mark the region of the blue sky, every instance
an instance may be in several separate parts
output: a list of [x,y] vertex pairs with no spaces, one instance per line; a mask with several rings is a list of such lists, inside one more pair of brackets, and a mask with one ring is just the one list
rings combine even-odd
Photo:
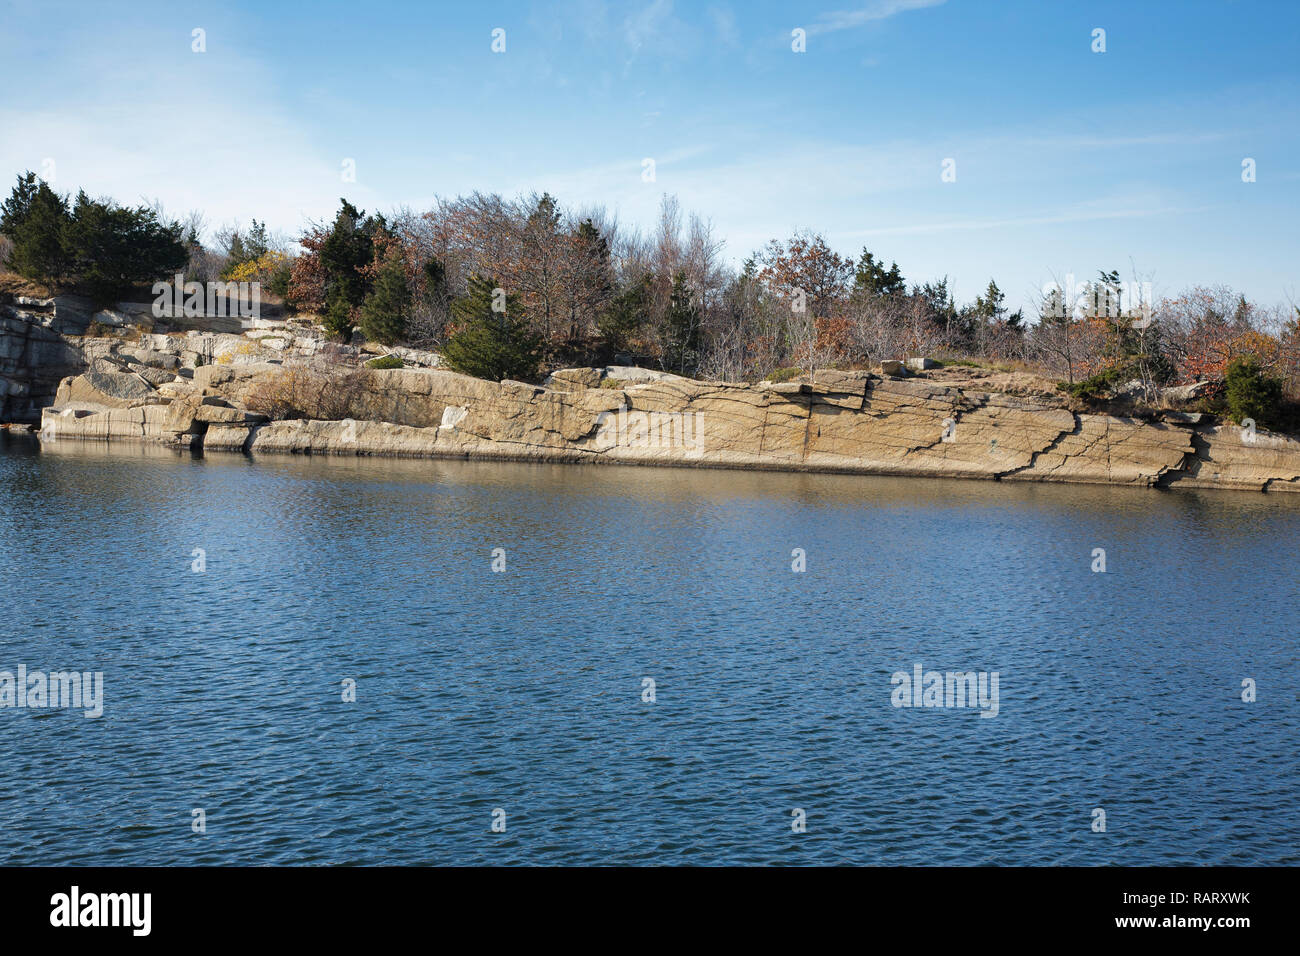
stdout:
[[[363,208],[427,207],[435,197],[469,192],[549,190],[567,204],[605,203],[628,225],[651,227],[662,192],[709,218],[736,262],[770,238],[812,227],[844,254],[869,246],[915,281],[950,275],[960,299],[971,299],[994,276],[1014,304],[1027,303],[1052,276],[1088,277],[1102,267],[1150,279],[1158,296],[1195,284],[1228,284],[1267,304],[1300,299],[1296,221],[1300,206],[1300,4],[1284,0],[1188,0],[1184,2],[1059,2],[1055,0],[834,0],[823,3],[658,0],[537,3],[337,2],[0,2],[0,53],[8,79],[0,90],[0,174],[50,170],[57,189],[161,200],[170,213],[202,207],[213,226],[256,217],[295,235],[308,218],[328,217],[343,194]],[[206,53],[191,52],[193,29],[206,30]],[[790,49],[795,27],[807,31],[807,52]],[[1242,160],[1256,160],[1256,182],[1242,183]],[[491,52],[492,31],[506,30],[506,52]],[[341,183],[341,163],[356,162],[356,183]],[[1092,52],[1095,28],[1106,30],[1106,53]],[[642,181],[644,158],[656,160],[656,182]],[[955,159],[956,181],[940,181],[946,158]]]

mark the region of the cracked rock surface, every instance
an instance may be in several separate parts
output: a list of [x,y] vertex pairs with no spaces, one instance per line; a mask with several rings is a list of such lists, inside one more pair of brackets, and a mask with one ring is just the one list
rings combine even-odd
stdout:
[[190,379],[141,374],[139,368],[168,368],[145,354],[124,367],[98,365],[64,380],[42,418],[42,437],[156,441],[213,451],[483,458],[771,469],[995,479],[1300,491],[1300,440],[1261,432],[1252,439],[1236,427],[1177,421],[1159,422],[1071,411],[1051,396],[1026,387],[1013,394],[979,389],[980,381],[883,377],[863,372],[820,372],[817,382],[754,385],[697,381],[668,374],[624,369],[569,369],[555,372],[544,387],[516,382],[490,382],[435,368],[365,369],[347,419],[339,421],[267,420],[244,405],[248,391],[266,376],[283,375],[283,366],[253,360],[237,366],[199,366]]

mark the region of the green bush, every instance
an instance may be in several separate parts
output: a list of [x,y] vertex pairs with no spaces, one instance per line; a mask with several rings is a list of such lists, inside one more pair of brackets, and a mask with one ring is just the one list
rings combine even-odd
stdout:
[[375,369],[393,369],[405,367],[402,359],[395,355],[382,356],[370,360],[365,363],[367,367]]
[[796,367],[788,367],[774,370],[768,377],[768,381],[777,384],[787,382],[803,374],[803,369]]
[[1130,377],[1126,368],[1117,366],[1102,371],[1090,377],[1072,385],[1063,385],[1064,390],[1070,394],[1086,402],[1094,402],[1104,397],[1114,387]]
[[1247,418],[1253,419],[1258,425],[1266,427],[1277,427],[1282,401],[1283,384],[1280,379],[1265,374],[1253,356],[1237,356],[1227,366],[1225,377],[1225,400],[1228,415],[1238,423]]

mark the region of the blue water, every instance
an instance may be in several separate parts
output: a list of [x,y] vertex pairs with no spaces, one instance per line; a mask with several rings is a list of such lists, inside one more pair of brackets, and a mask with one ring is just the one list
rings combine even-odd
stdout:
[[[99,720],[62,709],[0,709],[0,863],[27,864],[1271,864],[1300,862],[1298,596],[1299,496],[592,466],[221,456],[198,459],[136,447],[0,445],[0,669],[103,671],[105,704]],[[999,714],[990,720],[971,708],[894,708],[891,673],[927,669],[999,672]],[[793,548],[806,550],[807,572],[791,572]],[[1243,678],[1257,681],[1258,701],[1241,701]],[[1107,572],[1092,572],[1094,548],[1106,549]],[[206,833],[192,832],[193,809],[205,810]],[[356,680],[357,702],[343,702],[343,680]],[[506,571],[492,572],[493,549],[505,549]],[[641,700],[644,677],[655,680],[655,703]],[[193,549],[206,551],[206,571],[192,571]],[[806,812],[806,833],[791,829],[794,809]],[[495,809],[505,811],[506,832],[491,832]],[[1096,808],[1106,811],[1106,832],[1092,832]]]

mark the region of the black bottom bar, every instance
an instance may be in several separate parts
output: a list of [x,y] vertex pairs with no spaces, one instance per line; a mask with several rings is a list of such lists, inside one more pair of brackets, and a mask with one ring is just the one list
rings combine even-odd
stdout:
[[429,869],[16,868],[0,870],[0,913],[7,943],[34,936],[54,941],[60,938],[222,942],[227,941],[346,943],[468,928],[485,941],[518,933],[574,939],[612,932],[629,934],[599,938],[664,942],[696,925],[741,938],[779,932],[846,930],[859,939],[927,939],[942,944],[1053,938],[1203,939],[1231,945],[1258,928],[1284,929],[1297,874],[1291,869],[1170,868],[928,869]]

